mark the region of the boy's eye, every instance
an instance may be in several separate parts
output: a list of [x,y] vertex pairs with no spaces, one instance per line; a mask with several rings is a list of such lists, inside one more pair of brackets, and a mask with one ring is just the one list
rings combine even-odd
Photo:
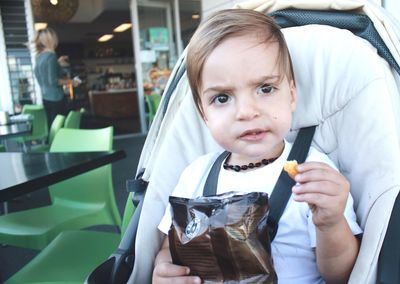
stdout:
[[268,94],[272,93],[275,89],[272,85],[266,84],[265,84],[261,86],[258,91],[259,94]]
[[223,104],[227,102],[228,102],[229,98],[229,96],[225,94],[219,94],[217,95],[213,98],[212,102],[216,104]]

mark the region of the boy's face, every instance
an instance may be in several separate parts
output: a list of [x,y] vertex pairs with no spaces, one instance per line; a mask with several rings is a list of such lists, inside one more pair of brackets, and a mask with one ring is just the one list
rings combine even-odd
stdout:
[[290,129],[292,116],[296,103],[296,92],[293,80],[289,82],[285,74],[280,74],[279,64],[277,63],[278,49],[278,43],[260,43],[253,35],[247,35],[226,39],[212,52],[206,61],[202,73],[202,79],[201,100],[205,122],[215,140],[224,148],[232,153],[230,160],[230,164],[244,164],[278,156],[283,148],[283,139]]

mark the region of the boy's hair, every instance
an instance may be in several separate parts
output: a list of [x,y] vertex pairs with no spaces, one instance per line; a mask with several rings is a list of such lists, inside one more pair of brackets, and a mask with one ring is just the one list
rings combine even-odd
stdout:
[[52,28],[48,27],[49,28],[42,29],[38,31],[34,40],[35,48],[37,53],[41,52],[45,49],[54,49],[57,47],[58,43],[58,38],[56,33]]
[[199,27],[194,34],[189,43],[187,53],[187,75],[189,83],[197,109],[203,114],[200,94],[202,77],[202,73],[205,62],[213,50],[225,40],[229,38],[243,36],[250,34],[255,34],[261,43],[277,42],[279,46],[279,52],[277,60],[281,73],[287,76],[288,80],[294,80],[294,76],[292,64],[286,42],[280,28],[271,17],[257,11],[245,9],[229,9],[219,11],[213,14],[204,22]]

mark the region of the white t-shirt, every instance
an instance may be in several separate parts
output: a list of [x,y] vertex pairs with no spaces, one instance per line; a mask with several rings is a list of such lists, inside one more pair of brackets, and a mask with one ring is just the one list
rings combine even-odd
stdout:
[[[312,220],[312,213],[307,203],[297,202],[291,197],[279,222],[278,230],[275,238],[271,244],[271,248],[275,269],[278,276],[279,284],[324,283],[317,269],[315,252],[316,240],[315,226]],[[285,147],[281,156],[271,164],[251,171],[243,171],[237,172],[221,168],[219,176],[217,194],[231,191],[250,192],[266,192],[270,195],[282,170],[284,164],[293,145],[285,141]],[[211,167],[220,153],[211,153],[200,157],[191,164],[184,170],[176,187],[171,195],[186,198],[193,198],[202,196],[204,185]],[[361,229],[357,223],[351,195],[349,195],[344,214],[354,235],[362,233]],[[335,168],[334,164],[326,155],[311,147],[306,160],[324,162]],[[163,232],[167,234],[172,222],[171,208],[168,204],[166,212],[158,227]]]

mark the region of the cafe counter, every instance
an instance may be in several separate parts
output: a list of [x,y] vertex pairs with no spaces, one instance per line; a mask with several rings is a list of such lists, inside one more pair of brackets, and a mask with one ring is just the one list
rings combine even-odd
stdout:
[[91,110],[93,115],[98,116],[109,118],[124,118],[128,117],[137,116],[139,112],[138,107],[137,93],[136,88],[131,88],[129,89],[114,89],[101,91],[93,90],[89,91],[89,99]]

